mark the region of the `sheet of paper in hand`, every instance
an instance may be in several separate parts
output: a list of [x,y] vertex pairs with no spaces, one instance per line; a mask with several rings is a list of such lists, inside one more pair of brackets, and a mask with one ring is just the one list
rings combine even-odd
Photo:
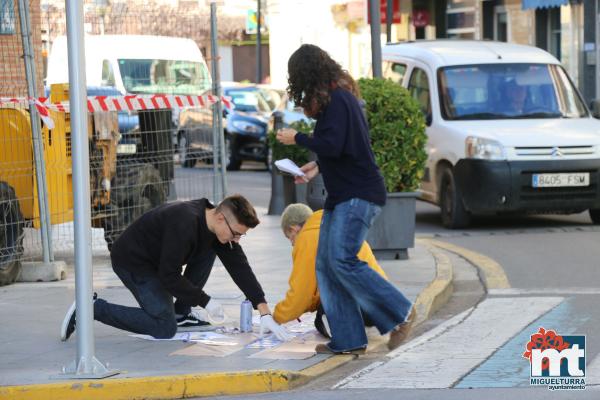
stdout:
[[298,176],[302,177],[306,175],[305,174],[292,160],[285,158],[287,159],[283,159],[275,161],[275,165],[280,171],[288,173],[294,176]]

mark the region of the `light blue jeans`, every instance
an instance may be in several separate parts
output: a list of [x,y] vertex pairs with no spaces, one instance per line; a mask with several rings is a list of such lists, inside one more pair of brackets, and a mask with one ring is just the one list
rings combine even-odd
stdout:
[[365,330],[361,310],[368,316],[381,334],[388,333],[399,324],[405,321],[412,306],[411,302],[401,292],[362,261],[358,259],[357,255],[372,223],[382,209],[375,204],[355,197],[335,206],[333,210],[324,210],[320,231],[316,268],[320,296],[331,330],[332,338],[328,345],[333,352],[342,352],[366,347],[368,341]]

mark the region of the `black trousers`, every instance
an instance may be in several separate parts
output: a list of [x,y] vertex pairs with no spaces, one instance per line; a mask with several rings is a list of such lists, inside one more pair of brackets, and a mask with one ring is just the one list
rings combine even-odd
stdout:
[[[212,251],[201,254],[189,261],[184,272],[183,276],[199,288],[203,288],[208,280],[211,271],[216,258],[216,253]],[[181,315],[186,315],[190,313],[192,305],[186,304],[178,299],[175,300],[174,307],[175,313]]]

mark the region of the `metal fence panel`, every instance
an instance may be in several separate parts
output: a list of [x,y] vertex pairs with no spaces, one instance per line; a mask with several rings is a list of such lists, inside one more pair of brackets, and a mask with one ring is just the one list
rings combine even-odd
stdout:
[[[204,197],[211,199],[219,198],[222,193],[214,193],[213,183],[221,180],[221,170],[213,168],[213,150],[218,150],[218,143],[213,143],[213,107],[191,107],[157,108],[149,104],[146,110],[97,111],[90,114],[88,122],[93,250],[95,255],[108,254],[107,248],[130,223],[150,209],[166,202]],[[85,4],[86,50],[87,98],[104,99],[121,98],[134,94],[147,95],[156,94],[203,95],[211,91],[210,69],[200,53],[210,46],[209,7],[199,7],[197,2],[180,2],[175,6],[143,1],[105,3],[96,1]],[[8,274],[14,261],[36,260],[41,258],[40,221],[31,126],[27,104],[27,88],[17,3],[10,0],[2,0],[9,6],[0,28],[0,98],[19,98],[20,104],[0,104],[0,285],[3,273]],[[57,258],[71,257],[73,246],[73,196],[71,162],[70,116],[69,112],[49,111],[55,127],[41,126],[53,248]],[[34,0],[29,4],[37,73],[35,83],[39,94],[49,98],[47,104],[68,101],[68,80],[66,51],[64,2]],[[227,31],[227,21],[219,30]]]

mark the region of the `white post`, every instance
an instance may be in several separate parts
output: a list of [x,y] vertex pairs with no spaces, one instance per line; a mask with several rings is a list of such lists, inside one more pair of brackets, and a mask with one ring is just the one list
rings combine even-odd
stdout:
[[76,0],[66,0],[67,39],[68,43],[69,92],[71,120],[72,146],[74,222],[75,256],[75,273],[77,336],[77,358],[64,372],[63,377],[72,378],[102,378],[115,375],[117,371],[110,372],[102,363],[95,358],[94,349],[92,287],[91,226],[90,188],[89,175],[89,151],[88,136],[84,38],[83,33],[83,2]]
[[[217,34],[218,36],[217,21],[217,6],[214,0],[211,0],[210,6],[211,18],[211,49],[212,65],[213,93],[218,99],[214,106],[215,110],[213,124],[213,138],[219,141],[221,168],[220,174],[221,182],[221,188],[220,197],[214,192],[215,202],[222,200],[227,194],[226,176],[225,151],[226,153],[223,126],[223,114],[222,103],[220,99],[221,95],[219,60]],[[214,158],[213,162],[216,167],[216,158]],[[217,146],[216,140],[212,146]]]

